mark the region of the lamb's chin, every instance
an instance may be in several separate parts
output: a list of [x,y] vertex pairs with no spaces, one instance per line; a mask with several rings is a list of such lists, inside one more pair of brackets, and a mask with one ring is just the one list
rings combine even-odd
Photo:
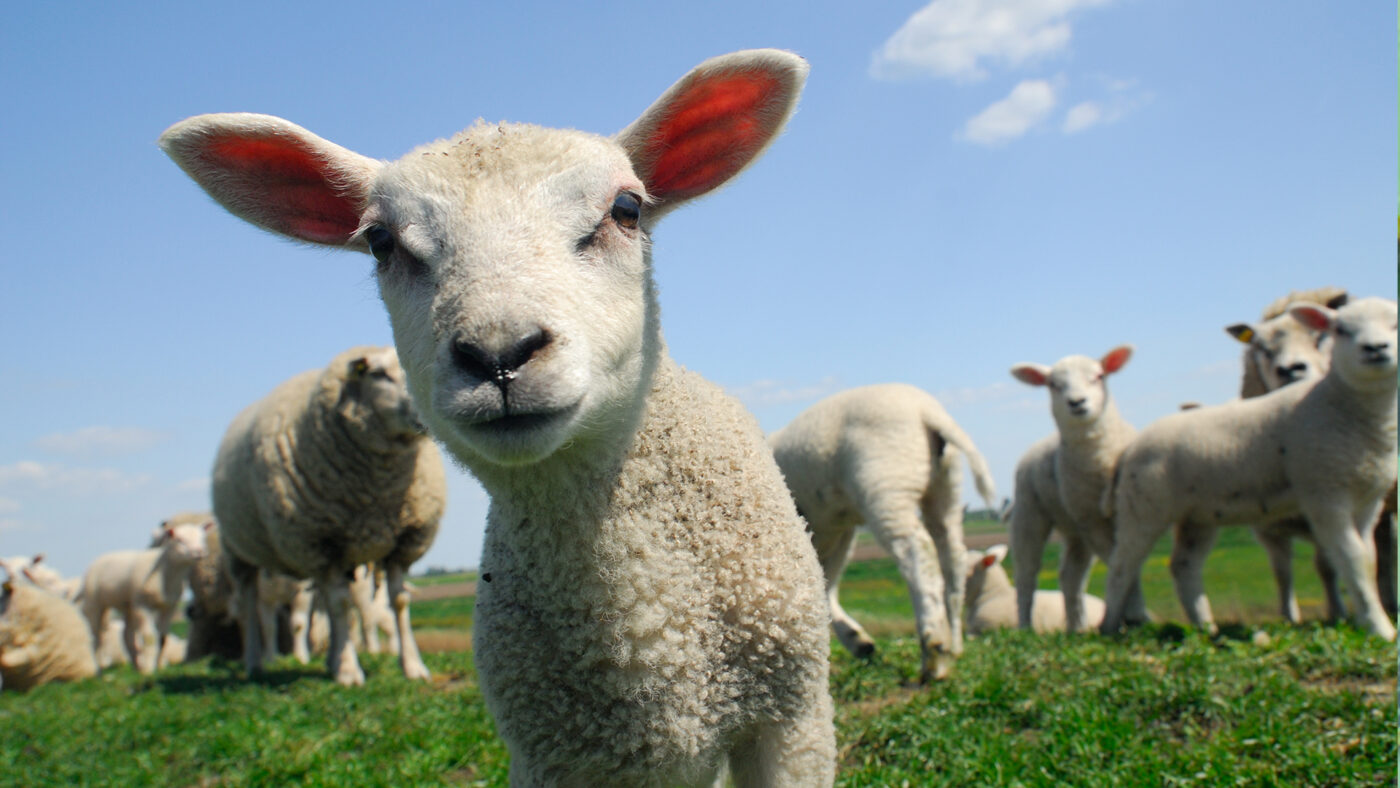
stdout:
[[580,405],[574,404],[561,408],[523,413],[505,412],[485,417],[451,419],[447,425],[451,437],[447,442],[465,447],[470,453],[494,465],[510,467],[527,466],[546,459],[562,446],[572,433]]

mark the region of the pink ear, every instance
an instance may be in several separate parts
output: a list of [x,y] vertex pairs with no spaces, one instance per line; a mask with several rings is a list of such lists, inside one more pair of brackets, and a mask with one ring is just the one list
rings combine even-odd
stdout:
[[1048,369],[1039,365],[1023,363],[1011,367],[1011,373],[1015,378],[1028,385],[1043,386],[1048,383]]
[[1298,303],[1289,307],[1289,313],[1293,317],[1316,331],[1327,331],[1332,327],[1334,320],[1331,310],[1310,304]]
[[174,528],[165,528],[165,534],[166,538],[174,538]]
[[996,564],[998,559],[996,555],[992,554],[986,554],[981,561],[982,566],[989,568],[995,564]]
[[202,528],[206,531],[212,530],[215,526],[215,522],[211,520],[204,523]]
[[769,49],[731,54],[704,62],[674,85],[635,122],[618,135],[618,141],[627,151],[651,198],[662,209],[705,193],[723,184],[752,162],[777,135],[794,108],[807,71],[806,62],[792,54]]
[[1132,346],[1124,345],[1113,349],[1103,356],[1100,363],[1106,375],[1119,371],[1127,362],[1132,354]]
[[31,565],[36,565],[42,562],[45,558],[45,554],[39,553],[34,556],[31,560]]

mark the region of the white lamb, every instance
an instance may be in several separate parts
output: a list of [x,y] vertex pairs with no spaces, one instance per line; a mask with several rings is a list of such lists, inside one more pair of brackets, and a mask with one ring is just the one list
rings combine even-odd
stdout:
[[[1247,346],[1244,354],[1241,396],[1245,398],[1260,396],[1290,383],[1324,375],[1330,365],[1331,338],[1329,333],[1318,331],[1293,318],[1286,310],[1291,304],[1304,302],[1322,304],[1334,310],[1346,304],[1347,292],[1334,286],[1293,292],[1275,301],[1265,309],[1259,322],[1231,324],[1225,331]],[[1294,591],[1292,568],[1292,539],[1299,538],[1313,540],[1306,519],[1296,517],[1255,527],[1256,537],[1266,550],[1277,584],[1282,615],[1296,624],[1301,618]],[[1394,519],[1383,516],[1375,531],[1374,539],[1377,545],[1379,590],[1386,612],[1393,616],[1396,610]],[[1326,595],[1328,620],[1341,620],[1346,614],[1337,575],[1321,549],[1314,552],[1314,563]]]
[[[1052,530],[1060,534],[1064,543],[1059,566],[1059,586],[1064,595],[1069,631],[1080,632],[1089,627],[1082,600],[1095,554],[1106,562],[1114,549],[1114,522],[1101,511],[1103,495],[1110,489],[1117,458],[1134,436],[1134,428],[1121,417],[1108,391],[1107,377],[1121,370],[1131,357],[1132,347],[1123,344],[1096,360],[1078,354],[1061,359],[1052,366],[1024,363],[1011,367],[1012,376],[1029,385],[1049,388],[1052,412],[1059,432],[1034,444],[1016,466],[1014,503],[1009,525],[1010,549],[1016,555],[1015,578],[1019,627],[1032,628],[1032,606],[1044,549]],[[1139,585],[1134,581],[1127,614],[1132,621],[1146,621],[1147,615]]]
[[[966,553],[967,571],[967,633],[975,636],[992,630],[1018,627],[1019,621],[1017,593],[1002,563],[1009,549],[1006,544],[991,545],[985,552],[970,550]],[[1062,632],[1067,630],[1065,596],[1061,591],[1036,589],[1033,593],[1030,629],[1037,633]],[[1095,628],[1101,623],[1105,608],[1104,600],[1090,594],[1082,594],[1082,604],[1087,625]]]
[[285,382],[234,418],[220,446],[212,475],[212,501],[242,623],[245,668],[252,674],[263,668],[265,649],[275,651],[275,643],[264,643],[258,615],[259,569],[310,580],[326,600],[332,630],[326,664],[338,683],[358,686],[365,681],[349,631],[349,579],[355,567],[371,560],[385,565],[401,643],[400,664],[406,678],[426,680],[429,676],[412,636],[405,572],[432,545],[445,504],[446,482],[439,452],[425,433],[406,388],[404,371],[393,348],[355,347],[339,353],[325,368],[307,371]]
[[662,339],[651,262],[651,232],[660,216],[726,183],[760,154],[790,117],[807,70],[806,62],[788,53],[763,49],[707,60],[674,86],[615,138],[518,124],[481,124],[387,164],[359,156],[280,119],[249,115],[201,116],[176,125],[161,138],[167,152],[226,207],[257,224],[301,240],[371,252],[413,393],[433,434],[481,481],[491,496],[475,619],[476,660],[483,696],[511,753],[511,784],[710,785],[727,758],[737,785],[818,786],[834,781],[835,747],[828,679],[829,638],[819,565],[758,425],[737,403],[669,358]]
[[1191,623],[1213,630],[1214,624],[1202,584],[1202,566],[1220,524],[1268,522],[1301,514],[1310,524],[1316,542],[1343,577],[1359,606],[1359,621],[1373,633],[1392,641],[1396,630],[1380,605],[1375,578],[1375,551],[1372,534],[1384,496],[1396,479],[1396,303],[1387,299],[1366,298],[1334,311],[1322,306],[1296,304],[1288,310],[1295,318],[1333,336],[1331,369],[1321,378],[1291,384],[1266,395],[1168,415],[1141,432],[1120,458],[1112,504],[1116,519],[1116,544],[1108,575],[1107,611],[1101,630],[1110,634],[1123,626],[1125,596],[1157,538],[1171,527],[1176,529],[1171,568],[1180,599]]
[[6,570],[11,578],[17,580],[21,579],[70,601],[75,598],[81,586],[81,578],[64,578],[61,574],[46,563],[44,553],[39,553],[32,557],[16,556],[0,559],[0,569]]
[[206,549],[206,528],[212,527],[212,522],[201,525],[185,524],[167,527],[164,540],[159,547],[108,553],[95,559],[84,574],[78,601],[90,625],[93,638],[100,641],[106,629],[108,610],[118,610],[124,621],[123,638],[129,660],[141,673],[149,674],[157,669],[192,566],[202,557]]
[[0,686],[7,690],[24,691],[48,682],[74,680],[95,676],[98,670],[89,627],[79,612],[69,601],[29,583],[14,581],[7,573],[0,587]]
[[965,456],[981,495],[992,507],[996,498],[992,476],[974,444],[934,397],[916,387],[902,384],[883,384],[852,389],[820,400],[768,439],[769,443],[808,528],[825,576],[833,627],[841,643],[857,657],[873,654],[875,642],[838,602],[838,585],[853,546],[857,526],[863,523],[895,560],[910,592],[921,648],[921,682],[945,677],[962,648],[962,615],[964,599],[961,456]]

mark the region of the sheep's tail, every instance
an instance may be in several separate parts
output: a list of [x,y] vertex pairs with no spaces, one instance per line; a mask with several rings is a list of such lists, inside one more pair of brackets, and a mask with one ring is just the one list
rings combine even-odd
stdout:
[[962,452],[973,475],[976,488],[990,510],[997,510],[997,497],[993,478],[985,460],[969,437],[940,406],[933,408],[925,408],[923,415],[926,428],[932,433],[937,433],[943,440],[957,448]]

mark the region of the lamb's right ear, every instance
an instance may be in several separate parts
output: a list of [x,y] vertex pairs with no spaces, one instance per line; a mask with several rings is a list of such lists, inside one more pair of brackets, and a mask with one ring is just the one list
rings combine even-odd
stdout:
[[1290,306],[1288,311],[1291,316],[1316,331],[1325,332],[1331,329],[1335,321],[1335,311],[1322,306],[1301,302]]
[[706,60],[673,85],[635,121],[616,135],[615,140],[626,150],[636,172],[645,185],[651,202],[642,214],[648,226],[673,207],[723,185],[757,158],[780,132],[794,110],[809,69],[807,62],[795,54],[771,48],[738,52]]
[[1246,323],[1237,323],[1226,327],[1225,330],[1232,336],[1240,342],[1247,344],[1251,343],[1255,335],[1255,331],[1252,326]]
[[169,127],[157,140],[164,151],[191,177],[228,211],[258,226],[298,240],[317,244],[368,249],[356,235],[373,178],[382,164],[327,141],[287,121],[272,116],[236,113],[195,116]]
[[1048,383],[1050,368],[1043,365],[1031,363],[1021,363],[1011,367],[1011,374],[1017,379],[1026,384],[1036,386],[1043,386]]
[[1005,544],[996,544],[989,547],[986,552],[986,559],[991,559],[985,564],[989,567],[1004,560],[1009,550],[1009,546]]
[[1120,371],[1131,357],[1133,350],[1132,345],[1121,345],[1111,350],[1102,357],[1100,361],[1101,366],[1105,374],[1111,374]]

